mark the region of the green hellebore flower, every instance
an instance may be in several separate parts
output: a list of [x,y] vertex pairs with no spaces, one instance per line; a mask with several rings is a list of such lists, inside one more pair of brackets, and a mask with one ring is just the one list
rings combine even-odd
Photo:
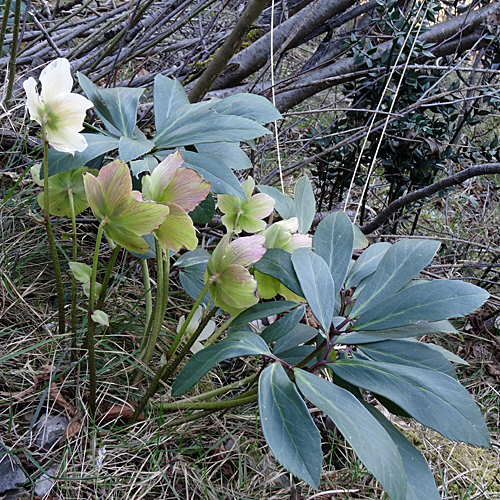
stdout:
[[73,82],[71,75],[69,60],[59,57],[43,69],[40,76],[42,87],[40,95],[36,89],[36,80],[30,76],[23,84],[27,97],[27,106],[31,119],[46,127],[47,138],[49,142],[56,150],[73,154],[76,150],[80,152],[86,149],[87,142],[83,135],[79,133],[83,128],[83,122],[85,118],[87,109],[93,107],[92,102],[80,95],[71,93]]
[[[90,169],[86,167],[79,167],[81,168],[69,170],[54,175],[48,178],[49,192],[49,197],[50,215],[71,217],[71,210],[70,193],[72,193],[75,216],[79,214],[89,207],[85,192],[83,177],[83,173],[86,172],[96,175],[98,171],[94,169]],[[43,183],[40,179],[39,175],[41,167],[39,164],[31,168],[31,173],[35,183],[43,187]],[[40,207],[44,208],[44,191],[38,195],[37,201]]]
[[258,284],[246,268],[260,260],[266,251],[264,246],[265,238],[259,235],[240,238],[234,241],[230,242],[232,234],[230,233],[223,237],[221,241],[214,251],[208,262],[204,278],[204,283],[210,283],[209,291],[215,305],[234,315],[257,303],[259,299],[256,293]]
[[149,248],[148,244],[139,236],[150,233],[160,226],[169,212],[169,208],[165,205],[149,201],[144,201],[140,192],[132,190],[132,182],[129,169],[123,161],[116,160],[101,169],[97,177],[89,173],[84,173],[84,185],[88,201],[96,218],[104,225],[104,230],[109,238],[130,251],[138,253],[145,253]]
[[210,183],[206,181],[194,170],[186,168],[180,168],[184,161],[181,152],[177,151],[170,155],[155,168],[150,176],[144,176],[142,189],[144,197],[148,200],[159,202],[169,207],[169,213],[165,220],[154,233],[163,249],[170,249],[177,252],[184,246],[190,250],[194,250],[198,246],[198,241],[193,223],[188,213],[193,210],[202,200],[206,198],[210,190]]
[[222,218],[222,222],[229,231],[233,230],[237,235],[242,231],[249,233],[255,233],[265,229],[266,224],[262,219],[270,215],[273,209],[275,202],[274,198],[262,193],[251,196],[255,187],[255,182],[251,176],[248,179],[241,183],[247,199],[246,201],[236,196],[222,194],[218,196],[218,205],[221,211],[225,214]]

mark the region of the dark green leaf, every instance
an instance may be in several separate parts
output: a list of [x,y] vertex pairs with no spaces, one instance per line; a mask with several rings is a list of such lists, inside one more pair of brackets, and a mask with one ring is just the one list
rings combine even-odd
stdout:
[[437,370],[450,376],[456,378],[456,372],[452,365],[443,355],[429,347],[424,343],[411,341],[397,340],[389,340],[380,342],[363,344],[360,348],[362,352],[372,359],[376,361],[387,363],[393,363],[427,369]]
[[279,120],[283,118],[279,112],[267,98],[253,94],[244,93],[237,94],[221,100],[215,101],[211,107],[218,113],[229,115],[234,115],[253,120],[260,124],[265,124],[275,120]]
[[273,187],[264,185],[257,185],[259,191],[272,197],[276,202],[274,207],[279,214],[283,219],[288,219],[297,216],[296,211],[295,203],[293,199],[279,190]]
[[409,338],[419,336],[435,333],[447,333],[454,334],[458,332],[448,320],[443,320],[434,322],[422,321],[414,324],[386,330],[364,331],[354,332],[342,335],[336,342],[340,344],[361,344],[385,340]]
[[302,323],[299,323],[289,332],[284,336],[279,339],[274,346],[273,353],[281,357],[281,353],[295,347],[305,343],[317,336],[318,332],[316,329]]
[[241,313],[233,320],[232,325],[235,326],[248,323],[258,319],[266,318],[273,315],[282,313],[291,309],[297,306],[297,302],[287,301],[274,301],[270,302],[259,303],[249,308]]
[[454,378],[437,371],[387,363],[346,359],[329,365],[330,369],[340,377],[350,383],[386,397],[395,403],[422,424],[435,430],[451,440],[462,441],[479,446],[489,446],[489,434],[482,415],[469,393]]
[[319,255],[317,255],[307,248],[300,248],[292,254],[292,263],[302,289],[304,295],[310,307],[312,312],[321,325],[324,331],[328,332],[332,322],[334,308],[335,290],[334,283],[327,264]]
[[[87,141],[88,147],[82,152],[77,152],[73,155],[69,153],[60,152],[51,147],[48,152],[49,170],[49,176],[51,176],[64,171],[82,167],[95,158],[114,149],[118,148],[119,140],[102,134],[94,134],[84,133],[83,135]],[[42,168],[41,174],[44,172]]]
[[256,138],[270,133],[267,129],[252,120],[231,115],[220,114],[209,108],[207,103],[199,103],[180,108],[172,114],[162,128],[153,139],[158,148],[171,148],[205,143],[222,142],[238,142]]
[[137,158],[149,152],[154,147],[154,143],[149,140],[138,139],[134,139],[122,136],[119,142],[119,156],[122,161],[128,162]]
[[268,344],[281,338],[293,329],[297,325],[304,315],[305,310],[305,306],[301,305],[267,327],[262,331],[261,336]]
[[182,107],[190,104],[185,91],[182,86],[177,80],[168,78],[161,75],[156,75],[154,82],[154,101],[155,127],[157,132],[161,132],[168,120],[176,111]]
[[440,500],[440,496],[436,487],[435,481],[426,461],[418,451],[398,429],[392,424],[375,408],[369,404],[363,401],[362,404],[382,426],[389,435],[391,440],[395,443],[402,458],[403,464],[407,479],[407,500]]
[[197,144],[196,147],[197,151],[203,155],[207,155],[213,158],[221,164],[233,170],[252,169],[252,164],[250,160],[243,150],[241,149],[237,143],[221,142],[219,143],[211,143]]
[[402,459],[396,445],[382,426],[353,394],[344,389],[310,373],[299,369],[295,369],[296,384],[302,393],[311,403],[319,408],[328,415],[355,451],[359,458],[380,482],[393,500],[406,500],[407,481]]
[[[283,361],[292,365],[296,365],[309,355],[315,350],[315,346],[307,345],[301,345],[282,351],[277,355],[279,359],[283,360]],[[305,366],[308,366],[314,362],[310,362]]]
[[339,211],[331,214],[321,221],[317,228],[313,238],[313,247],[316,254],[323,258],[327,264],[333,279],[335,286],[336,294],[340,292],[346,276],[353,249],[354,234],[352,222],[345,213]]
[[268,249],[264,255],[254,266],[259,272],[272,276],[275,278],[294,293],[300,296],[304,296],[296,274],[293,268],[291,258],[291,254],[281,249]]
[[235,332],[222,341],[199,351],[191,357],[186,365],[174,381],[172,388],[172,396],[180,396],[188,392],[210,369],[223,360],[230,359],[237,357],[253,355],[263,355],[270,354],[269,348],[263,339],[254,333],[243,331]]
[[347,289],[351,287],[356,286],[360,283],[360,281],[372,274],[376,269],[380,261],[391,246],[391,243],[380,242],[369,246],[357,260],[348,273],[348,277],[345,285]]
[[356,300],[351,313],[353,318],[363,312],[384,302],[418,274],[423,268],[429,264],[440,245],[439,241],[416,240],[401,240],[389,248],[381,260],[375,272],[368,277],[361,291],[356,291]]
[[399,327],[412,324],[424,318],[430,321],[437,321],[452,317],[461,317],[474,311],[484,303],[489,296],[488,292],[472,284],[463,282],[442,279],[418,284],[405,289],[391,297],[383,303],[369,309],[359,317],[355,324],[356,330],[379,330]]
[[193,211],[189,212],[189,215],[195,224],[206,224],[211,221],[215,211],[215,202],[213,197],[209,192],[209,195],[203,200],[200,203]]
[[322,455],[319,431],[313,422],[306,406],[296,389],[294,384],[290,381],[280,363],[274,363],[264,369],[259,379],[259,408],[261,424],[265,438],[278,462],[293,474],[313,487],[318,488],[321,473]]
[[[204,286],[203,278],[203,274],[202,274],[194,273],[189,271],[179,273],[179,280],[182,286],[185,291],[195,302],[202,291]],[[208,304],[210,300],[210,295],[208,291],[207,291],[202,301],[204,305]]]
[[310,181],[307,176],[302,176],[297,182],[294,189],[294,199],[296,214],[299,221],[299,225],[298,232],[304,234],[308,232],[313,221],[316,209],[316,202]]
[[210,257],[210,253],[200,247],[194,250],[187,252],[183,254],[178,258],[174,264],[174,266],[177,266],[181,268],[188,268],[202,264],[204,265],[203,272],[205,271],[207,263]]
[[189,168],[196,170],[203,178],[211,183],[211,191],[220,194],[230,194],[241,198],[246,199],[243,189],[240,183],[230,168],[220,163],[215,157],[189,151],[181,151],[185,160],[183,166]]

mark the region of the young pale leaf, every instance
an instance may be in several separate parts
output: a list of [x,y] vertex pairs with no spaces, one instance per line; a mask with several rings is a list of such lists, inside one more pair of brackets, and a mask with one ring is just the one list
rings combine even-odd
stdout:
[[278,462],[293,474],[313,487],[318,488],[321,473],[322,457],[320,434],[312,419],[304,402],[298,393],[294,384],[290,381],[280,363],[274,363],[264,369],[259,379],[259,409],[261,424],[265,438]]
[[319,223],[313,238],[313,247],[316,254],[323,258],[327,264],[333,279],[335,286],[336,294],[340,292],[346,276],[353,249],[354,236],[353,225],[348,216],[343,212],[338,211],[329,215]]
[[113,125],[120,131],[120,134],[132,139],[136,127],[137,113],[139,99],[145,90],[140,88],[120,87],[105,89],[99,89],[98,92],[105,104],[112,118]]
[[258,271],[264,274],[267,274],[275,278],[286,287],[294,293],[300,296],[304,296],[291,260],[291,254],[281,249],[268,249],[264,255],[254,266]]
[[394,294],[403,286],[416,276],[423,268],[429,264],[440,245],[439,241],[425,240],[401,240],[390,247],[381,260],[375,272],[368,278],[351,311],[352,318],[363,312],[384,302],[387,303],[386,299]]
[[168,78],[161,75],[156,75],[154,82],[154,100],[155,122],[155,127],[157,132],[162,131],[170,116],[172,116],[176,111],[182,107],[190,104],[186,93],[182,86],[177,80]]
[[489,447],[489,434],[482,415],[471,396],[454,378],[437,371],[393,364],[350,359],[346,359],[328,365],[336,375],[352,384],[388,398],[425,426],[430,427],[449,439],[485,447]]
[[348,391],[306,371],[295,369],[296,385],[302,393],[311,403],[319,408],[328,415],[355,451],[359,458],[381,483],[392,500],[406,500],[407,482],[402,458],[395,443],[377,420],[370,414],[359,400]]
[[240,314],[233,320],[232,325],[236,326],[248,323],[258,319],[266,318],[273,315],[279,314],[292,309],[297,306],[297,302],[287,301],[276,301],[272,302],[259,303],[249,308]]
[[299,227],[298,229],[299,233],[307,233],[311,226],[314,218],[316,207],[316,202],[310,181],[307,176],[302,176],[297,182],[294,189],[294,200],[296,211],[296,215],[299,221]]
[[395,443],[402,458],[407,480],[407,500],[440,500],[440,496],[436,487],[433,475],[428,466],[426,461],[419,452],[397,428],[392,424],[375,408],[364,401],[360,401],[363,405],[382,426],[389,435],[391,440]]
[[275,120],[279,120],[283,118],[279,112],[271,103],[267,98],[253,94],[242,93],[231,96],[227,98],[216,101],[211,106],[217,113],[229,115],[234,115],[253,120],[262,125]]
[[259,336],[253,333],[245,331],[238,331],[231,334],[224,340],[214,345],[208,347],[198,352],[190,358],[187,364],[175,380],[172,387],[172,397],[180,396],[186,393],[212,368],[218,363],[224,360],[242,356],[270,354],[269,348],[263,339]]
[[345,285],[346,289],[357,285],[365,278],[376,271],[378,265],[385,254],[391,246],[391,243],[382,242],[376,243],[368,247],[356,261],[350,270]]
[[300,321],[304,315],[305,311],[305,306],[301,305],[267,327],[261,332],[261,337],[268,343],[273,342],[283,337],[295,327]]
[[257,185],[259,191],[268,195],[272,197],[276,202],[274,207],[279,214],[283,219],[289,219],[297,216],[296,211],[295,203],[292,198],[273,187],[265,185]]
[[199,173],[203,178],[211,183],[211,191],[218,194],[230,194],[245,199],[245,194],[241,185],[237,178],[230,168],[219,162],[215,156],[187,151],[183,151],[183,156],[185,160],[184,166],[193,169]]
[[83,263],[69,262],[69,266],[75,277],[79,282],[85,283],[89,281],[91,277],[92,271],[91,267]]
[[392,363],[426,369],[437,370],[450,376],[456,379],[456,373],[452,364],[440,353],[434,350],[426,344],[421,342],[398,340],[390,340],[380,342],[363,344],[360,348],[362,352],[373,360],[388,363]]
[[303,292],[312,312],[321,325],[324,331],[329,331],[333,316],[334,308],[335,289],[333,280],[326,262],[318,255],[306,248],[300,248],[293,253],[291,259]]
[[104,312],[100,310],[95,310],[92,314],[91,316],[94,322],[95,322],[104,326],[109,326],[109,320],[108,315]]
[[279,357],[281,357],[282,353],[300,345],[316,337],[318,333],[316,329],[305,324],[299,323],[289,332],[278,340],[274,346],[273,353]]
[[424,318],[430,321],[437,321],[452,317],[461,317],[474,311],[484,303],[489,296],[488,292],[472,284],[463,282],[444,279],[420,283],[416,286],[409,287],[394,295],[383,303],[369,309],[359,317],[355,324],[356,330],[380,330],[410,325]]

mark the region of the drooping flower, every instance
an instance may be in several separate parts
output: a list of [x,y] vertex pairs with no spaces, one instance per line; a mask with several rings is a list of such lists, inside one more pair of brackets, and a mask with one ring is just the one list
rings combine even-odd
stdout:
[[83,151],[88,145],[83,135],[79,133],[83,128],[83,123],[87,110],[93,106],[92,102],[80,95],[71,93],[73,82],[71,74],[69,60],[60,58],[53,61],[42,70],[40,77],[42,88],[39,94],[36,89],[37,83],[35,79],[31,77],[26,80],[23,85],[27,96],[27,106],[31,119],[45,126],[49,143],[59,151],[74,154],[75,151]]
[[[210,320],[205,327],[194,343],[191,348],[191,352],[195,353],[203,349],[203,345],[202,342],[210,337],[215,330],[216,325],[214,321]],[[185,331],[185,333],[189,338],[195,333],[202,319],[205,314],[206,310],[205,306],[199,306],[192,317],[188,326]],[[185,322],[185,316],[181,316],[177,328],[177,333],[179,333],[182,327]]]
[[241,183],[247,199],[245,200],[232,195],[226,195],[222,194],[218,196],[218,205],[221,211],[225,214],[222,218],[222,222],[229,231],[233,230],[238,235],[242,230],[248,233],[255,233],[265,229],[266,224],[262,219],[270,215],[273,209],[275,202],[273,198],[263,193],[252,195],[255,187],[255,182],[251,176],[248,179]]
[[176,151],[159,164],[149,176],[144,176],[142,190],[145,199],[164,204],[169,207],[169,213],[166,219],[154,233],[164,250],[169,249],[178,252],[184,245],[188,250],[193,250],[198,246],[198,241],[193,223],[188,213],[193,210],[202,200],[206,198],[210,190],[210,183],[206,181],[196,172],[192,169],[181,167],[184,160],[180,152]]
[[[58,216],[71,216],[71,206],[70,195],[72,195],[75,215],[76,216],[89,207],[85,192],[83,178],[83,173],[86,172],[97,175],[98,171],[94,169],[90,169],[86,167],[79,167],[81,168],[64,171],[48,178],[50,214]],[[43,187],[43,183],[39,178],[40,169],[39,164],[31,168],[31,173],[35,183]],[[44,191],[38,195],[37,201],[40,207],[44,209]]]
[[234,241],[230,242],[232,234],[230,233],[224,236],[214,251],[208,262],[204,278],[205,283],[210,283],[209,291],[215,305],[232,314],[237,314],[243,310],[257,303],[259,299],[256,293],[258,284],[246,268],[249,267],[262,258],[266,250],[264,246],[265,238],[259,235],[240,238]]
[[[300,247],[312,248],[312,239],[309,235],[297,233],[298,229],[298,219],[294,217],[289,219],[284,220],[274,223],[261,234],[266,238],[266,249],[279,248],[288,252],[292,253]],[[264,299],[271,299],[279,293],[288,300],[302,301],[303,299],[289,290],[275,278],[255,270],[254,274],[258,284],[258,288],[259,296]]]
[[130,251],[143,254],[148,250],[150,246],[139,236],[151,233],[160,226],[169,212],[169,208],[165,205],[149,201],[144,201],[140,192],[132,190],[132,183],[129,169],[123,161],[116,160],[101,169],[97,178],[89,173],[84,173],[84,184],[88,202],[94,214],[99,221],[104,224],[104,230],[109,238]]

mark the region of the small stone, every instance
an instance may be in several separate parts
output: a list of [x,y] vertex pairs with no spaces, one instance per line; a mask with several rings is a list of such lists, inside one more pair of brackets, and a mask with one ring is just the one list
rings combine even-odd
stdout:
[[6,453],[9,451],[0,442],[0,498],[7,500],[14,500],[25,491],[17,486],[25,482],[27,478],[20,466],[19,461],[16,456]]
[[55,445],[59,443],[69,422],[63,415],[49,415],[45,414],[40,419],[35,426],[34,431],[36,438],[36,446],[45,450],[49,450]]
[[54,484],[53,476],[57,475],[57,468],[51,468],[47,470],[47,474],[43,474],[36,482],[35,487],[35,494],[39,496],[45,496],[51,489]]

